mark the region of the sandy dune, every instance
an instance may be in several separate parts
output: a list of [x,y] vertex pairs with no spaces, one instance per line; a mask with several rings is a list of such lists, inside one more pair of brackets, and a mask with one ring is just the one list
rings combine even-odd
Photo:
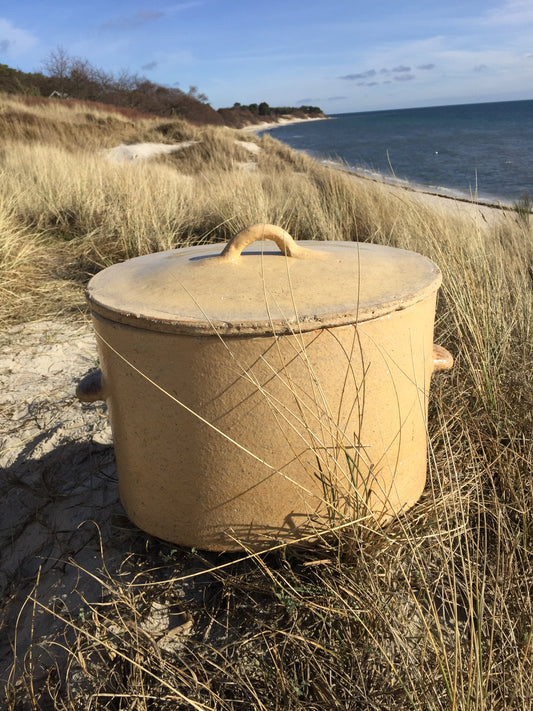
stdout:
[[186,141],[176,144],[150,143],[123,144],[106,151],[105,153],[109,160],[117,164],[128,163],[138,163],[160,154],[165,154],[176,152],[195,144],[198,141]]

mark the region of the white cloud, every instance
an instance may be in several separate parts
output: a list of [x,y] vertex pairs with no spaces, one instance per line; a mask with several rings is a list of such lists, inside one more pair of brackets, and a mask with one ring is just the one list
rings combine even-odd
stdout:
[[533,24],[533,3],[529,0],[504,0],[499,7],[489,10],[484,19],[484,24],[501,26],[504,25],[518,25]]
[[[382,74],[391,74],[395,72],[400,75],[410,73],[416,75],[418,79],[428,82],[436,81],[438,77],[453,76],[457,79],[473,70],[482,66],[507,70],[515,70],[527,55],[526,50],[518,53],[515,48],[503,43],[491,47],[477,46],[473,40],[468,42],[463,38],[453,38],[441,36],[436,36],[420,40],[384,45],[373,48],[365,54],[363,60],[366,66],[395,67]],[[414,67],[418,70],[429,70],[422,73],[414,70],[410,72],[410,67]]]
[[0,51],[2,55],[15,56],[22,55],[34,46],[37,42],[37,38],[30,32],[16,27],[8,20],[4,18],[0,18]]
[[[352,103],[358,108],[389,108],[394,106],[425,105],[511,98],[526,98],[533,81],[533,57],[531,42],[518,42],[516,28],[504,28],[494,27],[481,32],[479,20],[463,30],[463,34],[434,36],[408,41],[389,42],[372,46],[360,53],[356,65],[342,68],[360,72],[374,66],[380,79],[380,86],[371,86],[363,80],[360,84],[342,82],[343,87],[353,86]],[[346,101],[346,111],[351,107],[350,102]],[[509,32],[512,37],[508,40],[504,35]],[[494,41],[494,37],[500,37],[500,42]]]

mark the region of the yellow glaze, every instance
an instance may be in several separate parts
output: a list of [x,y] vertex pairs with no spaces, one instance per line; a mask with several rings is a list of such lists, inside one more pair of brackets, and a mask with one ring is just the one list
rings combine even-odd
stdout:
[[[295,256],[284,255],[273,241],[257,241],[242,252],[250,236],[239,244],[242,231],[227,245],[218,244],[180,249],[138,257],[108,268],[92,278],[86,291],[93,310],[104,316],[139,327],[176,333],[235,335],[247,334],[288,333],[295,329],[301,331],[368,320],[408,306],[435,292],[442,281],[440,271],[430,260],[410,251],[363,243],[303,241],[294,244]],[[252,233],[265,238],[273,233],[255,225]]]
[[[291,541],[353,518],[383,522],[413,506],[424,488],[426,475],[426,418],[431,372],[451,367],[451,358],[445,349],[433,346],[433,323],[440,272],[429,260],[409,252],[360,244],[311,242],[302,248],[327,254],[316,259],[282,255],[279,247],[254,247],[255,254],[238,250],[223,264],[218,245],[213,258],[206,247],[161,254],[140,280],[148,261],[145,257],[110,268],[91,280],[88,291],[101,358],[103,397],[107,398],[115,444],[121,500],[130,518],[146,532],[179,544],[214,550],[239,549],[243,544],[257,550],[280,540]],[[290,273],[293,297],[282,301],[286,272]],[[172,314],[168,289],[191,298],[177,298],[176,313]],[[192,308],[205,298],[210,318]],[[241,266],[257,283],[234,277]],[[223,294],[232,304],[226,313],[217,301]],[[264,318],[265,302],[274,310],[275,318]],[[94,399],[94,382],[90,381],[87,398]],[[234,276],[227,280],[221,267],[228,268]],[[194,313],[189,319],[184,315],[187,305]],[[142,293],[136,294],[133,281],[137,280]],[[173,265],[170,271],[160,266],[166,261]],[[210,319],[227,325],[216,329]],[[123,293],[124,278],[132,287]],[[217,303],[209,306],[209,291]],[[326,264],[328,277],[319,277]],[[342,323],[350,312],[352,322]],[[287,317],[292,304],[294,319]]]

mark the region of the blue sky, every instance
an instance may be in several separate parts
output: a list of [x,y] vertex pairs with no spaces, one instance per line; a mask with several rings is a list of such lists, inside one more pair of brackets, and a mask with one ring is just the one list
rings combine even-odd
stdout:
[[122,69],[141,74],[155,82],[186,89],[195,84],[215,108],[241,103],[266,101],[271,105],[317,104],[329,113],[533,98],[533,0],[335,0],[188,0],[163,2],[143,0],[0,0],[0,62],[27,71],[39,71],[50,52],[61,45],[70,55],[88,59],[94,66],[117,73]]

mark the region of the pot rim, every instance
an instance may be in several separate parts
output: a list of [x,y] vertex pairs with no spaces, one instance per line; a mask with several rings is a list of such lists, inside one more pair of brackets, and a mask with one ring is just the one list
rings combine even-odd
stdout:
[[[94,313],[112,321],[151,331],[200,336],[252,336],[293,334],[369,321],[409,307],[435,294],[442,280],[441,272],[431,260],[414,252],[371,243],[312,241],[295,241],[281,228],[268,225],[256,225],[239,233],[228,243],[189,247],[137,257],[105,269],[90,280],[86,290],[86,297]],[[263,241],[265,237],[276,242],[278,249]],[[243,252],[254,241],[253,249]]]

